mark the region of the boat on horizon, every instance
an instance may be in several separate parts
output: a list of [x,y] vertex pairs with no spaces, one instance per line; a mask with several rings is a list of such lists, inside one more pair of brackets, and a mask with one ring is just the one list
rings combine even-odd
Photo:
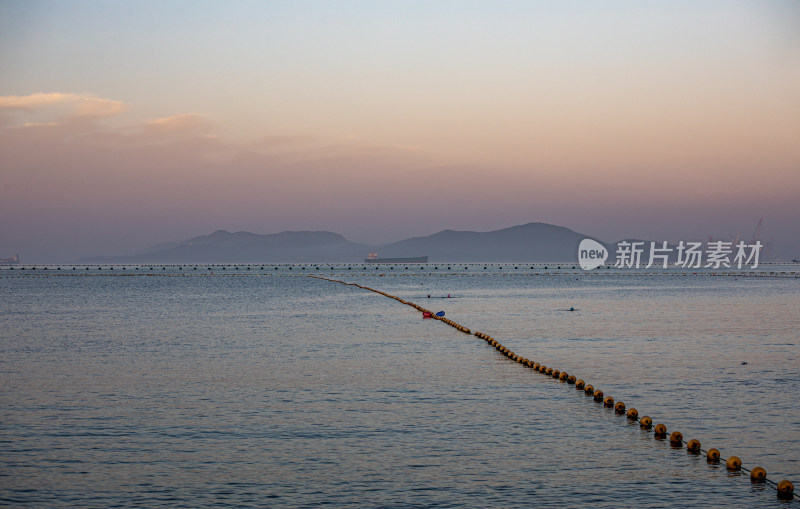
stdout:
[[428,256],[411,257],[389,258],[380,258],[377,252],[370,252],[368,256],[364,261],[366,263],[393,264],[428,263]]
[[0,264],[19,264],[20,262],[19,257],[19,253],[14,256],[9,258],[0,258]]

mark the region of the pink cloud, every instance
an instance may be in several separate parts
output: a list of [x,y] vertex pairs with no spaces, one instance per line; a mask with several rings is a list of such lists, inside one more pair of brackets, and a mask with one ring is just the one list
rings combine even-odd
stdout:
[[115,116],[125,111],[129,107],[120,101],[106,99],[84,94],[62,93],[35,93],[23,96],[0,96],[0,110],[19,110],[29,112],[37,112],[56,106],[68,106],[70,118],[94,118]]
[[57,104],[79,101],[83,96],[75,94],[53,93],[35,93],[23,96],[0,96],[0,109],[15,109],[31,111],[42,107]]
[[178,114],[149,121],[145,124],[145,128],[150,131],[156,133],[185,132],[206,132],[210,130],[211,126],[206,115],[193,113],[187,114]]

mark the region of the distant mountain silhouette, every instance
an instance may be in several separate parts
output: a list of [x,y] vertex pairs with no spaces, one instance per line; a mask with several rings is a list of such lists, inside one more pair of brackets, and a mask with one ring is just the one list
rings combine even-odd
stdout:
[[361,263],[369,251],[377,251],[381,257],[406,257],[427,255],[431,263],[459,262],[576,262],[579,242],[589,237],[564,227],[543,223],[530,223],[498,230],[485,232],[445,230],[428,236],[411,238],[383,245],[373,246],[351,242],[337,233],[322,231],[285,232],[273,234],[257,234],[246,232],[232,233],[222,230],[176,243],[164,243],[131,256],[97,257],[80,261],[99,263],[296,263],[310,262],[331,263]]
[[265,263],[292,262],[336,262],[341,263],[359,261],[365,257],[369,250],[369,246],[351,242],[340,235],[332,232],[318,231],[283,232],[274,234],[256,234],[248,232],[231,233],[223,230],[219,230],[207,235],[195,237],[179,243],[166,243],[131,256],[111,256],[81,260],[86,262],[107,263]]
[[542,223],[529,223],[499,230],[484,232],[445,230],[429,236],[412,238],[378,247],[380,255],[393,257],[402,256],[428,255],[431,261],[454,262],[574,262],[577,258],[578,245],[587,235],[578,233],[565,227]]

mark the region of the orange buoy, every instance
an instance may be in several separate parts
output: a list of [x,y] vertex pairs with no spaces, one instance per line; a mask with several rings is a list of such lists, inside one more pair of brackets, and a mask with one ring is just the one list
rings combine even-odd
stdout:
[[532,367],[533,367],[533,369],[538,371],[538,369],[539,369],[541,365],[538,363],[534,363]]
[[652,426],[652,419],[648,416],[644,416],[639,420],[640,424],[641,429],[650,429]]
[[719,461],[720,457],[720,453],[717,449],[713,448],[707,451],[707,461],[710,462],[715,463]]
[[594,400],[599,402],[603,400],[603,397],[604,395],[602,390],[597,389],[597,390],[594,391],[593,396]]
[[627,418],[631,420],[637,420],[638,416],[638,410],[634,408],[632,408],[628,410],[627,414]]
[[610,396],[607,396],[603,401],[605,407],[612,407],[614,404],[614,398]]
[[756,482],[762,482],[766,481],[767,474],[764,468],[760,467],[757,467],[751,470],[750,475],[751,481]]
[[567,373],[563,372],[562,372],[559,377],[559,380],[564,381],[568,380],[569,376]]
[[584,391],[587,395],[591,395],[593,394],[595,389],[594,388],[591,384],[587,384],[584,389]]
[[547,368],[545,374],[549,376],[552,375],[553,371],[553,368]]
[[735,471],[740,469],[742,464],[741,459],[736,456],[730,456],[726,461],[726,468],[730,470]]
[[552,373],[552,377],[554,378],[558,378],[560,375],[560,371],[558,370],[553,370]]
[[667,428],[664,424],[657,424],[654,428],[654,433],[657,439],[658,438],[666,438]]
[[578,390],[582,390],[585,386],[585,382],[582,380],[576,380],[575,383],[575,388]]
[[694,439],[691,439],[687,444],[687,451],[694,454],[698,454],[699,453],[701,448],[701,444],[698,440]]
[[626,408],[624,403],[620,401],[619,401],[615,404],[614,408],[616,413],[621,414],[625,413],[625,408]]
[[782,480],[777,486],[778,498],[783,499],[793,499],[794,486],[790,481],[786,480]]
[[671,434],[669,440],[671,445],[676,446],[682,446],[683,440],[683,436],[680,432],[676,431],[672,433]]
[[575,384],[577,380],[575,376],[574,375],[570,375],[567,379],[567,383],[570,384]]

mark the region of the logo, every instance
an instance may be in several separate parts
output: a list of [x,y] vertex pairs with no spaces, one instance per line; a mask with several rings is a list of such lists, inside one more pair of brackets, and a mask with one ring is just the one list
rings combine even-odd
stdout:
[[[681,241],[676,245],[670,246],[667,241],[658,242],[652,241],[621,241],[616,244],[616,261],[613,268],[645,268],[658,267],[662,268],[675,267],[696,269],[701,268],[721,269],[735,267],[739,269],[749,264],[753,269],[758,268],[761,252],[765,245],[756,239],[751,245],[741,241],[735,244],[729,241],[709,241],[704,251],[701,242]],[[592,270],[604,264],[610,254],[603,245],[591,239],[583,239],[579,246],[578,258],[581,269]]]
[[604,246],[597,242],[591,239],[583,239],[580,243],[578,253],[578,258],[581,268],[585,270],[591,270],[603,265],[608,257],[608,252]]

